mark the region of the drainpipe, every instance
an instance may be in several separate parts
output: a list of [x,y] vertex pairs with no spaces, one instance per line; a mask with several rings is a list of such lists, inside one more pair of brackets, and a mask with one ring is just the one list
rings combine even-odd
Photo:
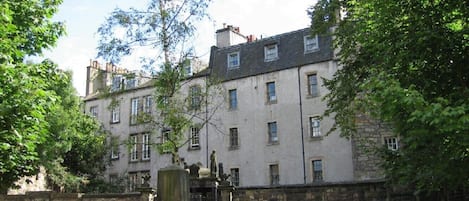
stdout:
[[206,76],[205,79],[206,90],[205,105],[205,118],[206,142],[206,167],[208,167],[209,163],[209,154],[208,145],[209,139],[208,132],[209,134],[208,123],[208,89],[208,83],[207,85],[208,80],[208,76]]
[[300,119],[301,135],[301,140],[302,156],[303,170],[303,174],[304,184],[306,184],[306,171],[305,154],[304,135],[304,127],[302,117],[303,119],[302,101],[301,90],[300,67],[297,68],[298,84],[299,102],[299,108],[300,116],[299,121]]

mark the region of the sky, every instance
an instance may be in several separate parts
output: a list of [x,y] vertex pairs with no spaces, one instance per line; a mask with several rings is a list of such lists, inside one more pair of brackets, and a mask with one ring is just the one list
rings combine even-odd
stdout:
[[[223,24],[231,25],[239,27],[242,35],[254,35],[258,37],[267,37],[304,28],[309,26],[310,20],[307,14],[306,9],[314,4],[317,0],[213,0],[208,9],[211,20],[203,22],[198,28],[198,32],[195,39],[194,45],[196,49],[196,54],[208,63],[208,60],[211,46],[215,45],[215,31],[219,29],[223,28]],[[84,96],[86,83],[86,67],[90,65],[90,60],[97,60],[102,64],[107,62],[95,57],[98,55],[96,49],[99,38],[96,32],[100,25],[104,23],[107,16],[116,8],[126,9],[131,7],[140,8],[144,8],[148,1],[146,0],[64,0],[63,4],[59,7],[59,12],[54,16],[54,20],[65,22],[67,31],[67,35],[59,39],[57,45],[52,49],[45,52],[43,57],[48,58],[58,64],[61,69],[71,70],[73,73],[73,84],[79,95]],[[122,64],[118,64],[119,67],[129,68],[129,66],[138,66],[137,59],[128,59]]]

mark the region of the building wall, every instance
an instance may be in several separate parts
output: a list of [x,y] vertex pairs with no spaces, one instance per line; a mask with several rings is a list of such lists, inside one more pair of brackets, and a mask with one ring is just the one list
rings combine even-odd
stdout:
[[[316,159],[322,159],[324,167],[324,180],[333,182],[342,181],[348,181],[353,179],[350,141],[339,137],[338,132],[316,139],[311,138],[309,128],[309,117],[323,114],[326,104],[321,100],[322,96],[311,98],[307,96],[307,73],[316,72],[318,76],[330,78],[336,67],[334,61],[320,63],[234,80],[223,83],[227,96],[230,89],[236,89],[238,93],[238,107],[235,111],[228,109],[228,101],[225,101],[225,106],[217,114],[215,118],[219,120],[218,128],[219,132],[210,133],[212,141],[208,148],[217,150],[219,162],[223,162],[225,168],[240,168],[240,182],[242,186],[269,185],[269,164],[279,164],[280,184],[299,184],[312,182],[312,173],[311,160]],[[266,103],[266,83],[273,81],[276,85],[277,104]],[[267,122],[277,122],[279,144],[269,144]],[[239,149],[229,149],[229,128],[238,128],[240,143]],[[327,117],[321,123],[321,131],[324,135],[331,128],[333,121]],[[320,91],[323,96],[327,93],[325,88],[321,87]],[[304,170],[303,167],[303,141],[304,145]],[[300,96],[302,104],[300,106]]]
[[[310,33],[304,29],[257,41],[222,48],[212,47],[209,76],[217,78],[221,83],[210,89],[211,95],[195,120],[204,125],[200,130],[200,146],[194,150],[188,142],[180,151],[180,155],[187,164],[201,163],[205,167],[209,166],[209,154],[216,149],[218,161],[224,164],[224,172],[229,174],[232,168],[239,168],[240,186],[271,186],[270,165],[278,165],[279,175],[279,185],[313,184],[313,160],[322,160],[322,182],[343,182],[371,178],[355,176],[354,159],[351,140],[341,138],[338,132],[327,133],[333,124],[333,119],[326,117],[320,121],[320,137],[311,137],[311,127],[310,118],[322,115],[328,105],[321,99],[328,93],[321,78],[330,79],[337,70],[337,62],[332,59],[332,52],[329,38],[318,38],[319,47],[318,51],[308,52],[303,51],[303,39]],[[145,172],[149,171],[151,176],[150,184],[155,187],[157,179],[157,170],[170,164],[170,156],[166,154],[159,154],[153,146],[150,161],[130,162],[128,140],[130,135],[146,132],[151,133],[151,142],[159,142],[162,129],[150,124],[129,125],[131,99],[153,94],[151,85],[135,89],[127,90],[107,98],[96,96],[85,99],[85,108],[88,113],[93,106],[99,106],[98,118],[112,135],[118,136],[121,141],[119,159],[113,160],[107,171],[107,175],[117,175],[126,177],[130,173]],[[207,75],[185,80],[179,93],[182,98],[187,97],[191,86],[198,85],[204,89]],[[279,50],[279,59],[271,62],[264,61],[264,46],[277,42]],[[121,121],[117,124],[110,124],[111,113],[108,107],[113,99],[119,100]],[[313,97],[308,93],[308,75],[315,73],[318,78],[319,96]],[[240,67],[233,69],[227,69],[227,54],[234,51],[240,52]],[[268,122],[277,122],[278,143],[268,143]],[[267,82],[275,82],[276,102],[267,102]],[[239,147],[230,147],[230,128],[238,128]],[[228,90],[237,90],[237,109],[230,109]],[[207,124],[202,123],[209,117]],[[157,111],[154,111],[155,116],[157,120]],[[190,135],[189,129],[187,135],[188,139]]]

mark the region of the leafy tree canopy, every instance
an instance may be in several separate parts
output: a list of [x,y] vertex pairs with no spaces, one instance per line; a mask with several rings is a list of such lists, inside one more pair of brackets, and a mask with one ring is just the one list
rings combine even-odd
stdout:
[[[62,0],[45,0],[41,1],[25,0],[16,1],[0,1],[0,59],[0,132],[0,193],[5,193],[19,178],[36,174],[40,166],[45,166],[53,185],[66,177],[76,179],[80,176],[94,172],[97,163],[75,164],[71,162],[81,156],[86,159],[92,160],[97,158],[101,152],[97,151],[102,149],[102,137],[95,135],[98,127],[96,122],[80,112],[79,100],[71,84],[71,76],[59,70],[56,65],[47,60],[37,64],[23,62],[24,57],[34,55],[40,55],[44,49],[52,47],[55,43],[59,36],[63,35],[65,30],[61,23],[50,21]],[[91,150],[96,151],[90,158],[83,157]],[[53,180],[54,176],[61,179]]]
[[469,9],[466,1],[438,0],[389,1],[371,0],[320,0],[316,6],[310,8],[313,33],[332,34],[335,38],[335,44],[338,49],[341,67],[332,79],[324,83],[331,93],[326,96],[329,108],[325,114],[334,116],[337,126],[345,136],[355,135],[355,115],[359,112],[390,123],[401,141],[402,147],[399,151],[385,154],[384,167],[391,182],[415,186],[417,190],[432,191],[447,191],[469,186],[469,115],[469,58],[469,27],[468,23]]

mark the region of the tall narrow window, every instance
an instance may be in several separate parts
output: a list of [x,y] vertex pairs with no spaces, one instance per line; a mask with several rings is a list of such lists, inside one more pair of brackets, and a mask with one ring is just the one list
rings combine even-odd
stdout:
[[98,117],[98,106],[94,106],[90,107],[90,115],[93,117]]
[[131,192],[135,191],[137,187],[139,181],[138,174],[137,172],[130,172],[128,175],[129,179],[128,177],[128,191]]
[[307,35],[309,36],[304,36],[304,52],[307,53],[313,52],[318,50],[319,48],[318,43],[318,39],[317,35],[315,36],[311,36]]
[[201,90],[200,86],[191,86],[190,89],[190,105],[191,109],[196,110],[200,109],[201,105]]
[[308,80],[308,95],[315,97],[319,96],[319,90],[318,85],[317,74],[311,74],[307,76]]
[[313,182],[318,182],[323,181],[323,169],[322,160],[314,160],[312,161],[313,177]]
[[270,184],[273,185],[278,185],[280,180],[279,175],[279,168],[278,164],[273,164],[269,166],[270,172]]
[[153,96],[149,95],[147,96],[145,96],[144,99],[143,112],[147,114],[151,114],[153,103]]
[[138,98],[134,98],[132,99],[131,100],[131,107],[130,124],[132,125],[137,124],[138,120],[138,112],[140,103],[140,99]]
[[137,135],[134,135],[130,136],[130,141],[129,139],[130,145],[130,161],[137,161],[138,159],[138,137]]
[[115,75],[112,79],[111,92],[119,91],[120,90],[122,86],[121,86],[123,79],[122,75]]
[[161,144],[163,144],[162,147],[160,147],[163,153],[169,153],[171,152],[171,148],[170,146],[166,144],[165,146],[164,143],[168,142],[170,140],[170,136],[171,130],[167,129],[166,129],[164,130],[163,131],[161,137]]
[[119,159],[119,138],[114,136],[112,137],[111,138],[111,142],[110,140],[111,148],[111,159],[115,160],[118,159]]
[[147,134],[143,134],[142,137],[142,160],[149,160],[150,158],[150,136],[147,132]]
[[275,102],[277,100],[275,86],[275,82],[269,82],[266,84],[267,92],[267,102]]
[[186,60],[183,65],[184,70],[184,74],[187,76],[192,76],[193,74],[192,62],[190,60]]
[[271,144],[278,143],[277,127],[277,123],[275,122],[269,122],[268,125],[268,133],[269,143]]
[[231,89],[233,90],[229,90],[229,109],[233,110],[236,109],[237,109],[237,90],[235,89]]
[[232,52],[234,53],[229,53],[227,57],[228,65],[228,69],[231,69],[238,68],[240,64],[240,61],[239,52]]
[[238,148],[239,144],[238,137],[238,128],[230,128],[229,132],[230,136],[230,148]]
[[120,110],[119,106],[115,106],[117,107],[112,108],[111,113],[111,123],[118,123],[120,120]]
[[398,143],[398,139],[395,137],[385,137],[384,140],[386,147],[390,150],[394,151],[398,150],[399,146]]
[[191,127],[190,129],[191,133],[190,140],[190,144],[191,148],[199,148],[200,146],[200,134],[199,136],[200,129],[197,127]]
[[233,186],[239,186],[240,182],[239,175],[239,168],[232,168],[230,169],[231,177],[231,182]]
[[270,45],[266,45],[264,48],[265,58],[265,62],[276,60],[278,59],[278,49],[277,44],[272,44]]
[[320,121],[319,117],[310,117],[310,133],[311,137],[319,137],[321,136],[320,125]]

